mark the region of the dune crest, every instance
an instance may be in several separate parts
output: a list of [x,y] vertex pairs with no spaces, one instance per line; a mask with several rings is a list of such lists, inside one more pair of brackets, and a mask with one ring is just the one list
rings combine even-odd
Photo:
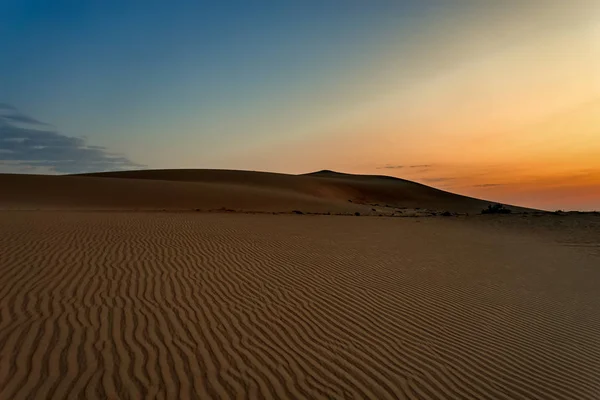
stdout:
[[368,214],[387,213],[400,208],[467,213],[477,213],[486,206],[488,202],[446,192],[405,180],[381,176],[368,176],[343,174],[326,171],[303,175],[293,175],[259,172],[222,170],[145,170],[62,176],[19,175],[0,174],[0,204],[0,208],[61,209],[90,209],[155,210],[159,209],[180,210],[212,210],[224,208],[239,211],[290,212],[294,210],[317,213],[355,213]]

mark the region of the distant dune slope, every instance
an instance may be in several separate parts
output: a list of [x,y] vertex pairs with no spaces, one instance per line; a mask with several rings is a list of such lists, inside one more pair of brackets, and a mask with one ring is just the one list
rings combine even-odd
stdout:
[[20,175],[0,174],[0,207],[5,208],[155,209],[186,210],[192,209],[209,210],[225,208],[240,211],[286,212],[292,211],[346,213],[358,212],[370,214],[374,208],[417,208],[440,211],[465,212],[479,212],[488,202],[446,192],[416,183],[391,177],[342,174],[326,171],[303,175],[291,175],[261,172],[222,170],[145,170],[62,176]]

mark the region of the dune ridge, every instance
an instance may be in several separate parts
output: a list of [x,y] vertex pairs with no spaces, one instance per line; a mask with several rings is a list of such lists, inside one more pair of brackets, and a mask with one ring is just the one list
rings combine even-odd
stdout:
[[85,212],[5,212],[0,212],[0,317],[0,398],[231,398],[518,399],[597,399],[600,395],[600,330],[597,257],[581,247],[576,248],[465,219],[394,219],[173,213]]
[[0,174],[0,185],[5,189],[0,194],[0,208],[59,209],[98,209],[191,210],[196,209],[204,211],[224,208],[238,211],[289,212],[296,210],[315,213],[334,213],[389,214],[399,209],[414,209],[468,213],[477,213],[490,202],[449,193],[416,183],[391,177],[342,174],[326,171],[304,175],[292,175],[261,172],[221,170],[144,170],[60,176],[20,175]]

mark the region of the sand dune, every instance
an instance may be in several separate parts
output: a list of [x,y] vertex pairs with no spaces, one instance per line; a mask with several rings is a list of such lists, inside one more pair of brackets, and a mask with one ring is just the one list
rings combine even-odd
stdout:
[[154,171],[132,171],[70,176],[0,175],[0,184],[4,189],[0,194],[0,207],[16,209],[98,209],[185,210],[198,209],[204,211],[226,208],[239,211],[286,212],[296,210],[315,213],[334,213],[389,214],[400,208],[467,213],[477,213],[489,203],[484,201],[456,195],[412,182],[388,177],[338,174],[326,171],[305,175],[290,175],[258,172],[215,170],[158,170]]
[[[288,215],[293,209],[313,213],[430,216],[428,209],[478,213],[487,203],[394,178],[338,174],[327,171],[300,176],[238,171],[182,170],[178,171],[139,171],[69,176],[0,175],[0,399],[54,398],[273,399],[596,399],[600,398],[600,298],[597,286],[600,276],[600,217],[589,215],[516,214],[509,216],[483,216],[395,218],[346,218],[334,215]],[[196,212],[226,209],[240,213]]]
[[[50,398],[216,398],[529,399],[600,399],[600,299],[598,291],[600,256],[592,251],[600,245],[600,223],[590,219],[585,226],[565,224],[563,229],[546,234],[543,226],[555,224],[551,216],[534,219],[537,229],[532,232],[533,216],[526,223],[486,222],[479,218],[359,218],[197,213],[1,211],[0,220],[0,399]],[[573,237],[568,229],[585,230],[586,246],[566,246],[560,236]]]

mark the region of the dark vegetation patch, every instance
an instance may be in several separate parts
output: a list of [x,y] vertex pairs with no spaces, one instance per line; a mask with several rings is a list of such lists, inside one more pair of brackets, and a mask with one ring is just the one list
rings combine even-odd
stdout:
[[507,209],[504,205],[500,204],[491,204],[481,211],[481,214],[511,214],[513,210]]

